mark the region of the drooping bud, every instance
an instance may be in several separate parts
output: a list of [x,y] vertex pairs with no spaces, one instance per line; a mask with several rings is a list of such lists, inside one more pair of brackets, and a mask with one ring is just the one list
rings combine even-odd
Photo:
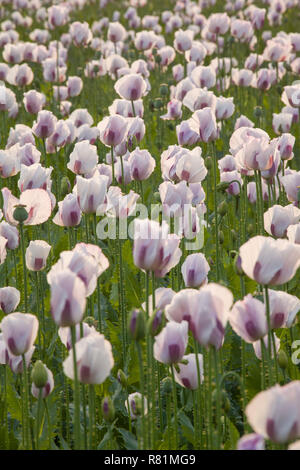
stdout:
[[282,369],[286,369],[288,366],[288,359],[287,355],[284,350],[280,350],[277,355],[278,363],[279,365]]
[[152,314],[147,323],[147,330],[149,334],[153,337],[160,333],[164,325],[164,319],[163,312],[162,310],[158,310]]
[[122,387],[126,389],[127,387],[127,378],[124,372],[120,369],[119,369],[117,373],[117,378],[118,382],[122,385]]

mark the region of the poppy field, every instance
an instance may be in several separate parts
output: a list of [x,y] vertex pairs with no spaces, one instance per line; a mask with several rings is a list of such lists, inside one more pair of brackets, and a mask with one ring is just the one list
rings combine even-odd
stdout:
[[183,450],[300,450],[300,122],[300,0],[0,0],[0,450]]

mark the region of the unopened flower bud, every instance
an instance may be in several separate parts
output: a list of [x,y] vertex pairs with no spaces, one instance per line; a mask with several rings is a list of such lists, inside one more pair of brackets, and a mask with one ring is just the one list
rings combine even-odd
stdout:
[[222,201],[218,206],[217,211],[218,209],[218,213],[222,216],[225,216],[228,210],[228,203],[227,205],[226,201]]
[[166,377],[162,380],[161,385],[162,383],[162,393],[167,395],[172,393],[172,379],[170,377]]
[[64,198],[67,194],[71,192],[71,184],[68,177],[64,176],[61,180],[61,186],[60,190],[62,198]]
[[42,361],[38,360],[35,364],[32,370],[31,377],[34,384],[37,388],[42,388],[46,385],[48,377],[48,375],[45,367]]
[[278,363],[279,365],[282,369],[286,369],[288,366],[288,359],[287,355],[284,350],[280,350],[277,355]]
[[253,234],[254,232],[254,228],[253,224],[249,224],[247,228],[247,231],[249,235]]
[[256,106],[254,109],[254,116],[257,117],[261,117],[263,113],[262,108],[260,106]]
[[114,420],[115,414],[115,409],[111,398],[107,396],[108,397],[104,397],[101,404],[102,412],[103,417],[105,421],[110,422],[111,422]]
[[155,98],[153,102],[153,104],[154,108],[159,110],[160,109],[163,107],[163,102],[161,98]]
[[237,254],[235,258],[234,263],[236,273],[240,276],[243,275],[243,272],[241,264],[241,258],[239,254]]
[[131,338],[137,341],[139,341],[143,339],[145,335],[145,319],[144,312],[141,310],[136,309],[134,310],[133,310],[129,319],[128,326],[128,331]]
[[230,184],[230,183],[223,181],[225,182],[222,182],[217,185],[217,189],[218,191],[222,191],[222,192],[229,188]]
[[120,369],[119,369],[117,373],[117,379],[122,386],[122,387],[126,389],[127,387],[127,378],[124,372]]
[[147,323],[147,330],[150,335],[154,337],[155,336],[160,333],[164,325],[164,320],[163,311],[161,310],[157,310],[156,312],[152,314]]
[[161,96],[167,96],[169,92],[168,85],[164,83],[160,85],[159,92]]

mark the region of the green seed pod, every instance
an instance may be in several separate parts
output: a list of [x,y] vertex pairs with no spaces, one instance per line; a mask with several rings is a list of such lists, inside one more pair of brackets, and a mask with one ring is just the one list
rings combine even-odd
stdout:
[[122,386],[122,387],[126,389],[127,387],[127,378],[124,372],[120,369],[119,369],[117,373],[117,379]]
[[84,321],[90,326],[92,326],[96,328],[98,327],[98,322],[94,317],[90,316],[86,317]]
[[106,397],[104,397],[101,404],[102,412],[103,417],[105,421],[110,422],[111,422],[114,420],[115,414],[115,410],[112,399],[108,396]]
[[282,369],[286,369],[288,366],[288,359],[287,355],[284,350],[280,350],[277,355],[278,363],[279,365]]
[[263,113],[262,107],[258,106],[257,105],[254,109],[254,116],[256,117],[260,117],[264,114]]
[[154,192],[153,194],[153,198],[155,202],[161,202],[160,193],[158,192]]
[[226,201],[225,200],[223,201],[218,205],[217,209],[218,213],[222,216],[225,216],[228,210],[228,205]]
[[162,59],[160,55],[156,55],[155,57],[155,61],[158,65],[159,64],[162,62]]
[[70,181],[68,177],[64,176],[61,180],[60,191],[61,191],[61,195],[63,198],[68,194],[71,192],[71,185]]
[[145,336],[145,315],[143,311],[141,310],[136,309],[134,310],[133,310],[130,316],[128,323],[128,332],[130,337],[136,341],[138,341],[142,340]]
[[28,213],[26,210],[24,205],[20,204],[21,205],[16,205],[13,214],[13,218],[17,221],[21,223],[23,223],[28,217]]
[[159,88],[159,92],[161,96],[167,96],[169,92],[168,85],[164,83],[162,84],[161,84]]
[[48,376],[47,371],[42,361],[38,360],[35,364],[32,370],[31,377],[32,381],[37,388],[44,388],[47,383]]
[[159,110],[160,109],[163,107],[163,102],[161,98],[155,98],[153,102],[153,104],[154,108]]

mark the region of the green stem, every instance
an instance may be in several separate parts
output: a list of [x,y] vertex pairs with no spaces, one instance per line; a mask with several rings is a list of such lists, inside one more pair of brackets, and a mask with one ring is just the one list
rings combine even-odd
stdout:
[[22,261],[23,267],[24,287],[24,304],[25,312],[29,311],[28,310],[27,290],[27,270],[25,256],[25,251],[24,236],[23,223],[20,222],[19,224],[20,228],[20,237],[21,243]]
[[172,363],[171,367],[171,371],[173,388],[173,393],[174,413],[174,421],[175,441],[175,450],[179,450],[178,445],[178,420],[177,401],[177,393],[175,377],[174,370],[174,366]]
[[81,447],[80,430],[80,397],[79,386],[77,366],[76,351],[76,332],[75,327],[73,324],[71,327],[72,349],[73,360],[74,376],[74,419],[75,449],[79,451]]
[[40,419],[42,403],[42,398],[43,390],[41,387],[39,390],[38,400],[37,411],[36,430],[36,449],[39,450],[39,443],[40,425]]

